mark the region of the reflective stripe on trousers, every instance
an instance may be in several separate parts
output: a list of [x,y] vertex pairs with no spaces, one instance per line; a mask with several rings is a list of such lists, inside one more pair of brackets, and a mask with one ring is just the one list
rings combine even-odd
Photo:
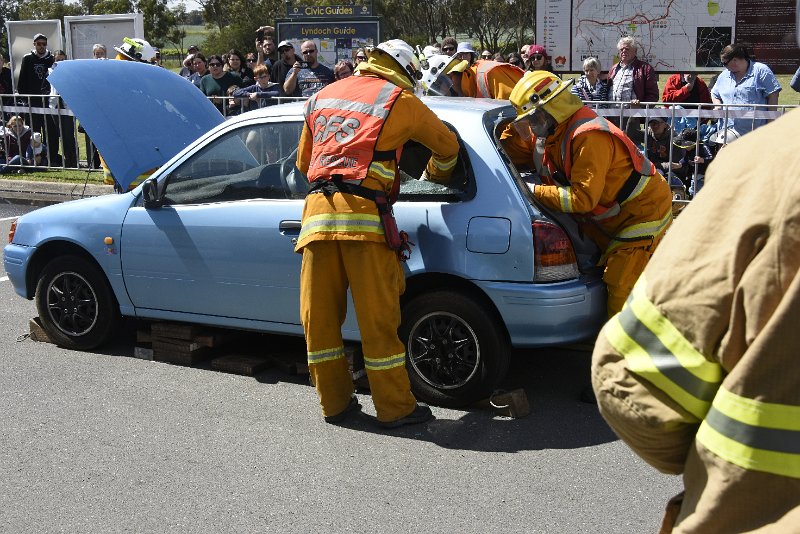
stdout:
[[410,384],[405,365],[405,348],[397,335],[400,319],[399,298],[405,286],[403,271],[395,253],[382,242],[369,242],[350,240],[322,240],[309,242],[304,248],[301,275],[301,317],[306,337],[309,369],[314,379],[324,416],[334,415],[345,409],[353,392],[353,383],[344,354],[341,328],[347,311],[347,289],[350,288],[361,334],[365,366],[378,419],[382,421],[391,421],[406,416],[414,409],[416,401],[410,391]]

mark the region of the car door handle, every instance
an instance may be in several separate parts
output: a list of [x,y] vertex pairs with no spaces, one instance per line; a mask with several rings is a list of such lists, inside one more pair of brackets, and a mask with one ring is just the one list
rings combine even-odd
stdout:
[[284,220],[279,223],[279,231],[283,233],[299,233],[301,226],[301,221],[297,220]]

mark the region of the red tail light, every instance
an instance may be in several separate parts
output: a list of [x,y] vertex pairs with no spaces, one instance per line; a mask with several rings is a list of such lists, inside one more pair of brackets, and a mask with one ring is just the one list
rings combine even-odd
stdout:
[[576,258],[572,244],[567,234],[558,226],[552,223],[544,221],[533,221],[532,225],[533,235],[535,273],[534,274],[534,282],[553,282],[577,278],[579,274]]
[[17,225],[17,219],[14,219],[11,224],[8,235],[8,243],[12,243],[16,231]]

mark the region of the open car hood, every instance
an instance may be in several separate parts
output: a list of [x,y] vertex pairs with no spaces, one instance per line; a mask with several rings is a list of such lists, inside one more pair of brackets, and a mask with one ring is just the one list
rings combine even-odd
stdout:
[[203,134],[224,121],[224,118],[206,96],[187,80],[166,69],[144,63],[116,60],[74,60],[60,62],[48,79],[74,113],[102,156],[118,183],[126,190],[139,174],[159,167]]

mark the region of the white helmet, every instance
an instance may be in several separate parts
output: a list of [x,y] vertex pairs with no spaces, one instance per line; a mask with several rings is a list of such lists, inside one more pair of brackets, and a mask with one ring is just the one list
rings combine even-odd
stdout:
[[412,87],[416,87],[416,82],[420,79],[421,75],[420,66],[420,61],[412,48],[405,41],[398,39],[394,39],[380,43],[372,52],[373,53],[379,50],[393,58],[396,63],[400,66],[401,72],[407,76],[411,82]]
[[123,40],[123,44],[113,48],[119,53],[134,61],[148,62],[155,57],[156,53],[155,49],[145,40],[140,38],[131,38],[125,37]]
[[741,135],[736,129],[732,127],[727,127],[729,128],[722,129],[711,135],[708,140],[711,143],[723,145],[724,144],[728,144],[741,137]]
[[422,74],[421,83],[424,93],[428,95],[456,96],[452,89],[453,85],[451,80],[447,74],[452,67],[461,61],[448,55],[438,54],[430,57],[426,60],[422,62]]

